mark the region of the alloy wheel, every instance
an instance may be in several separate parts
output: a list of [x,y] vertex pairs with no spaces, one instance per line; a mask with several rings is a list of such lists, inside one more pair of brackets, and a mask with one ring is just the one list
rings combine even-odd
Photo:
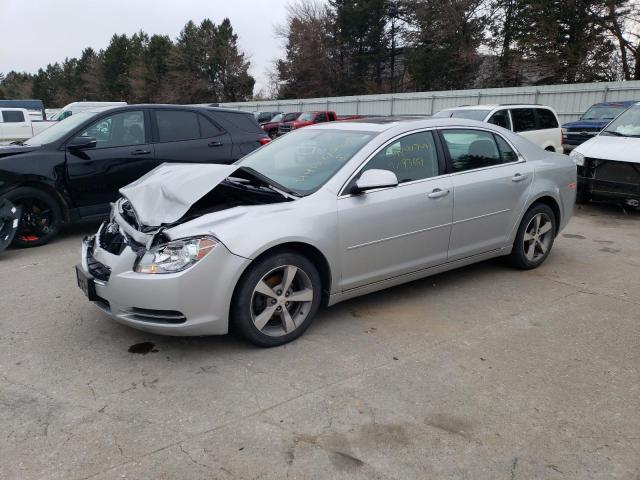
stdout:
[[288,335],[304,323],[311,310],[314,294],[312,283],[309,277],[301,268],[290,265],[286,265],[275,268],[264,275],[254,288],[251,301],[251,317],[256,329],[265,335],[274,336]]
[[523,244],[525,256],[529,262],[535,263],[541,260],[547,253],[553,239],[553,224],[551,218],[545,213],[539,213],[532,217],[525,230],[523,238]]

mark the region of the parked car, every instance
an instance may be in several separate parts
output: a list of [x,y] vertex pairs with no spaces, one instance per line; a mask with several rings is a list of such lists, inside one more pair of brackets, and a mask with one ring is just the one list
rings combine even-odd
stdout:
[[291,121],[283,121],[278,128],[278,136],[283,135],[293,130],[298,129],[315,124],[336,121],[337,117],[336,113],[332,111],[311,111],[309,112],[304,112],[295,119]]
[[296,120],[303,112],[290,112],[288,113],[280,114],[275,116],[270,122],[262,124],[261,127],[268,135],[272,139],[276,138],[278,134],[278,129],[280,125],[284,122],[290,122]]
[[110,202],[118,198],[118,189],[134,181],[161,163],[172,162],[232,163],[269,141],[251,114],[235,110],[169,105],[133,105],[75,114],[30,139],[22,145],[0,148],[0,194],[22,208],[22,220],[13,244],[20,246],[32,246],[45,244],[57,234],[62,224],[88,218],[101,218],[108,214]]
[[42,100],[28,99],[15,99],[13,100],[0,100],[0,108],[16,109],[14,108],[22,109],[26,109],[29,115],[29,118],[34,121],[38,121],[47,120],[45,108]]
[[283,112],[267,111],[262,111],[260,112],[255,112],[254,115],[256,118],[259,124],[263,125],[262,124],[270,122],[274,117],[281,114]]
[[127,105],[127,102],[93,102],[84,101],[80,102],[72,102],[61,109],[52,120],[58,121],[63,120],[69,116],[85,111],[91,111],[100,108],[124,106]]
[[578,200],[584,202],[594,199],[618,202],[634,208],[640,208],[640,134],[640,103],[636,103],[621,114],[609,124],[597,135],[575,148],[569,155],[577,163],[578,177]]
[[572,150],[586,141],[595,136],[615,118],[631,106],[638,102],[634,101],[621,101],[619,102],[607,102],[594,104],[582,115],[578,121],[566,123],[562,125],[563,133],[563,148],[566,153]]
[[113,205],[110,220],[102,225],[95,236],[84,239],[81,263],[76,267],[78,284],[94,304],[119,322],[149,332],[173,335],[226,334],[230,321],[248,340],[265,347],[289,342],[305,332],[319,307],[504,254],[517,268],[530,269],[541,265],[550,254],[555,237],[570,220],[575,199],[576,167],[568,156],[545,151],[517,135],[490,124],[458,119],[409,119],[380,118],[311,126],[294,132],[230,165],[163,165],[120,191],[123,196]]
[[27,110],[23,108],[0,108],[0,144],[5,144],[15,142],[21,142],[28,139],[50,127],[55,122],[43,121],[35,121],[31,119]]
[[485,105],[465,106],[443,110],[435,114],[436,118],[448,117],[455,118],[463,118],[491,123],[515,132],[527,138],[545,150],[562,153],[562,133],[556,112],[552,108],[538,105],[515,104],[503,105]]

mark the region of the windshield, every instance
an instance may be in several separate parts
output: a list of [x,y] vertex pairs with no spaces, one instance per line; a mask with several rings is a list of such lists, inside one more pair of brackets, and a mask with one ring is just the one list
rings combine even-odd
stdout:
[[68,117],[60,121],[38,134],[29,139],[25,144],[28,145],[39,145],[46,144],[60,140],[67,135],[78,126],[91,117],[96,113],[88,112],[83,112]]
[[279,114],[277,115],[271,119],[270,123],[274,123],[281,122],[282,120],[283,115],[281,114]]
[[636,104],[628,109],[607,126],[603,133],[619,136],[632,137],[640,137],[640,104]]
[[365,145],[377,134],[369,132],[338,130],[311,130],[303,129],[284,136],[240,160],[237,164],[243,167],[248,167],[299,195],[308,195],[319,189]]
[[604,105],[600,106],[593,106],[587,110],[581,118],[583,120],[611,120],[616,117],[626,109],[626,107],[622,105],[618,106],[612,105],[610,106]]
[[451,117],[454,118],[459,118],[472,120],[483,121],[490,112],[490,110],[453,110]]
[[314,117],[314,113],[310,112],[305,112],[299,116],[297,120],[302,121],[312,121]]
[[297,113],[289,113],[285,115],[283,121],[288,122],[296,120],[301,114],[300,112],[295,112]]

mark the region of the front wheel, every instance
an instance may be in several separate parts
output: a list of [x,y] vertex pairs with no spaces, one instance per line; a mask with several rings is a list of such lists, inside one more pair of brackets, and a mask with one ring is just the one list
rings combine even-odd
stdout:
[[42,190],[30,187],[19,187],[9,192],[4,196],[14,204],[22,209],[21,219],[13,240],[12,245],[19,247],[32,247],[46,244],[58,234],[62,224],[62,211],[57,201],[48,193]]
[[550,207],[544,204],[539,203],[533,205],[526,213],[520,224],[509,259],[511,264],[517,268],[526,270],[536,268],[542,264],[548,256],[553,245],[557,229],[555,215]]
[[319,307],[321,299],[321,282],[319,274],[314,264],[304,257],[294,252],[282,251],[265,257],[250,266],[240,280],[232,302],[231,320],[244,338],[259,346],[270,347],[285,344],[299,337],[310,325]]

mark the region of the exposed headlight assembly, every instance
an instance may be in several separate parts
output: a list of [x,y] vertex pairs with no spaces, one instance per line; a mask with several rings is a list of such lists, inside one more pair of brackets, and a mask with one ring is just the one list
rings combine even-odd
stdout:
[[134,270],[139,273],[156,274],[164,274],[180,272],[192,266],[202,259],[216,247],[219,243],[215,238],[207,236],[181,239],[167,243],[158,245],[147,251],[137,263]]
[[582,166],[584,165],[585,157],[584,155],[575,150],[572,150],[569,156],[574,162],[577,166]]

